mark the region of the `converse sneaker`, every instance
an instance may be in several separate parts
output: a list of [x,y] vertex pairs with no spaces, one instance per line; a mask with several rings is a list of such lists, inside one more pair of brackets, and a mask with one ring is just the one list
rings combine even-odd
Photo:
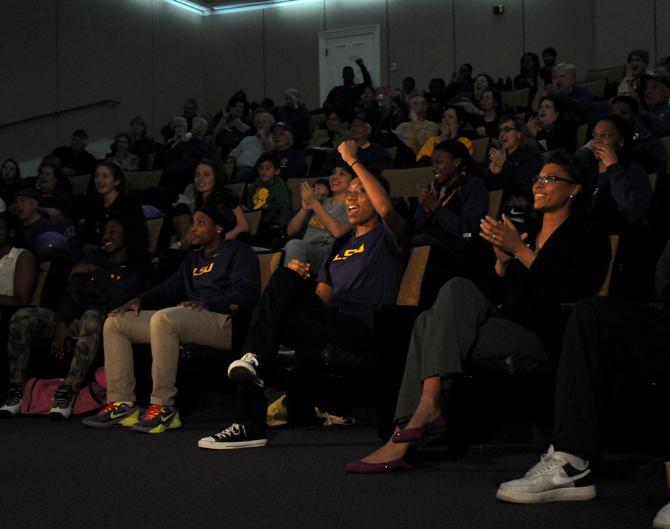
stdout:
[[653,529],[670,529],[670,502],[662,508],[658,512],[653,521]]
[[180,428],[182,424],[180,420],[179,413],[175,407],[150,404],[148,408],[139,421],[132,426],[133,431],[144,433],[158,434],[170,429]]
[[139,408],[132,402],[109,402],[95,415],[85,418],[82,422],[86,427],[101,428],[106,428],[118,425],[129,427],[133,426],[138,421],[140,412]]
[[239,359],[232,362],[228,369],[228,375],[230,380],[236,383],[249,382],[253,381],[258,383],[261,379],[257,375],[256,369],[259,365],[259,361],[254,353],[246,353]]
[[68,419],[71,415],[73,406],[76,396],[72,386],[63,384],[59,386],[54,395],[54,406],[50,409],[49,418],[53,420],[61,420]]
[[596,489],[592,479],[591,471],[587,461],[582,465],[575,465],[574,457],[560,452],[555,452],[552,444],[546,454],[542,455],[540,461],[529,470],[523,478],[502,483],[497,492],[496,497],[501,500],[516,503],[538,503],[554,501],[569,501],[593,499],[596,495]]
[[7,398],[3,405],[0,408],[0,417],[13,417],[20,413],[20,409],[23,395],[23,387],[19,385],[10,385],[7,392]]
[[267,445],[268,440],[265,426],[259,426],[251,424],[244,424],[234,423],[213,436],[201,438],[198,442],[198,447],[209,449],[235,449],[242,448],[259,447]]

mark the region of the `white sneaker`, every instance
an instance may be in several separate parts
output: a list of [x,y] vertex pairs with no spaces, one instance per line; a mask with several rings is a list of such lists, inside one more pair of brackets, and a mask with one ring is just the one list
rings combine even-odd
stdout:
[[655,517],[653,521],[653,529],[670,529],[670,502],[663,507],[659,511]]
[[596,490],[589,467],[588,462],[584,463],[583,468],[574,467],[562,452],[555,452],[552,444],[549,448],[547,453],[541,456],[541,460],[528,471],[523,478],[502,483],[497,492],[496,497],[501,500],[516,503],[538,503],[554,501],[573,501],[593,499],[596,495]]
[[12,417],[19,414],[23,395],[23,390],[22,386],[17,386],[13,385],[8,388],[7,398],[3,405],[0,408],[0,417]]
[[73,406],[76,396],[72,387],[72,386],[63,384],[59,386],[54,395],[54,404],[49,413],[49,418],[53,420],[62,420],[70,418]]
[[257,376],[256,368],[260,365],[256,355],[252,353],[246,353],[239,359],[231,363],[227,372],[230,380],[236,383],[256,381],[261,381]]

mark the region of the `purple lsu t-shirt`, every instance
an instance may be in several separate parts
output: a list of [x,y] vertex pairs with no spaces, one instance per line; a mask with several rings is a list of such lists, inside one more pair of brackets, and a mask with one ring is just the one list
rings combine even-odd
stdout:
[[328,305],[339,309],[364,322],[371,327],[373,320],[373,311],[376,306],[384,304],[394,304],[403,270],[402,253],[394,236],[381,223],[369,232],[359,237],[352,234],[344,244],[337,246],[337,251],[329,252],[316,281],[330,285],[333,289]]

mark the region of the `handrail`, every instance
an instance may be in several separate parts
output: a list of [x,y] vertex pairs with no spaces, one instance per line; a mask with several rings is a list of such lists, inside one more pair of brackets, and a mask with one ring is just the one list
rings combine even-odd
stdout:
[[38,115],[6,123],[0,124],[0,129],[29,122],[47,118],[52,118],[54,119],[64,114],[94,107],[103,106],[115,107],[120,104],[120,102],[112,99],[107,99],[91,103],[52,112]]

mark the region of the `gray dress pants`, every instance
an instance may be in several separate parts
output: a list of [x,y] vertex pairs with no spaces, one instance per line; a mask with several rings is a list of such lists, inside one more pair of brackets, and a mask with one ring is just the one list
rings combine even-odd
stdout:
[[520,324],[508,319],[497,316],[497,310],[471,280],[458,277],[448,281],[441,289],[433,306],[418,316],[414,324],[404,373],[397,401],[395,416],[395,424],[402,424],[408,421],[420,401],[424,379],[437,376],[445,382],[467,370],[468,366],[488,358],[506,357],[511,354],[525,354],[536,357],[544,357],[543,346],[539,338]]

